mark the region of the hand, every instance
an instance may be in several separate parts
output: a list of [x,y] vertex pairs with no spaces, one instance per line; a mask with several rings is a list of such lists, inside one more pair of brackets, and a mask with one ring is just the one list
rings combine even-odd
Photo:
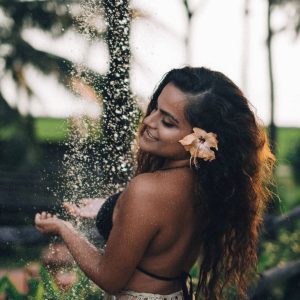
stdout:
[[94,199],[82,199],[80,202],[79,206],[78,206],[73,203],[69,202],[64,202],[63,206],[69,214],[75,217],[79,217],[92,219],[96,218],[97,214],[99,210],[102,206],[106,199],[102,198],[96,198]]
[[41,232],[45,234],[58,234],[59,236],[61,228],[66,224],[64,223],[69,223],[58,218],[54,215],[50,214],[51,213],[42,212],[41,214],[37,213],[35,217],[35,225],[37,229]]

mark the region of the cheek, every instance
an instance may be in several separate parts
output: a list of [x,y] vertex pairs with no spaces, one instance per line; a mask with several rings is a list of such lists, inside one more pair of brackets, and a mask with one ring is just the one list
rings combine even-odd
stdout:
[[176,142],[180,140],[180,136],[181,136],[178,130],[170,128],[161,127],[159,131],[159,137],[161,141],[172,143]]
[[189,157],[188,153],[186,151],[183,146],[179,143],[179,140],[183,137],[181,132],[174,130],[173,132],[169,130],[163,130],[162,133],[160,141],[158,145],[162,150],[163,148],[164,153],[169,155],[178,159],[184,159]]

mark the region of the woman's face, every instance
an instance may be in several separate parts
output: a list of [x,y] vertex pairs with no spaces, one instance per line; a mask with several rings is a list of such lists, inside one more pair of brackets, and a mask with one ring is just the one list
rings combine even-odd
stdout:
[[158,156],[160,156],[172,159],[185,159],[189,158],[189,154],[178,141],[188,134],[192,133],[192,127],[185,118],[184,113],[184,108],[187,100],[185,94],[173,84],[169,83],[164,88],[158,98],[157,104],[157,108],[152,111],[150,115],[145,118],[143,122],[146,127],[139,139],[139,145],[142,150]]

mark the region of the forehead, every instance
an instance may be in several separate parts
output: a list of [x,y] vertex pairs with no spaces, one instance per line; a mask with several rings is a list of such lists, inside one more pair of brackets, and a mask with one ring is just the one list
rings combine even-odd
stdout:
[[179,122],[180,123],[187,123],[187,122],[184,115],[185,106],[187,102],[186,95],[173,84],[172,83],[168,83],[164,88],[158,98],[158,104],[159,108],[166,111],[174,116]]

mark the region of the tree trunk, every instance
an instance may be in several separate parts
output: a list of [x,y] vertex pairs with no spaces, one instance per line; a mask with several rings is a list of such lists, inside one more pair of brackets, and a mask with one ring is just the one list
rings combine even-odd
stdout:
[[243,38],[242,59],[242,63],[241,74],[242,86],[243,90],[247,95],[248,75],[249,69],[248,71],[249,57],[249,42],[250,38],[249,33],[249,0],[245,0],[244,5],[244,17],[243,24],[244,22],[243,31]]
[[188,0],[183,0],[183,3],[184,5],[187,18],[187,29],[186,33],[185,40],[186,58],[185,60],[188,65],[192,64],[191,63],[191,47],[190,43],[191,33],[191,23],[193,15],[193,13],[190,9],[189,5]]
[[267,291],[271,289],[275,286],[286,280],[287,280],[299,274],[300,274],[300,260],[294,260],[296,261],[291,261],[283,265],[275,267],[266,271],[265,271],[261,274],[261,278],[258,282],[254,288],[253,286],[249,293],[250,299],[256,300],[261,299],[260,295]]
[[271,117],[270,121],[269,134],[271,147],[274,154],[276,154],[276,145],[277,135],[276,128],[274,120],[275,104],[274,82],[273,69],[272,44],[273,32],[271,26],[271,20],[272,6],[273,0],[268,0],[268,9],[267,22],[268,34],[267,41],[268,63],[269,83],[270,95]]

